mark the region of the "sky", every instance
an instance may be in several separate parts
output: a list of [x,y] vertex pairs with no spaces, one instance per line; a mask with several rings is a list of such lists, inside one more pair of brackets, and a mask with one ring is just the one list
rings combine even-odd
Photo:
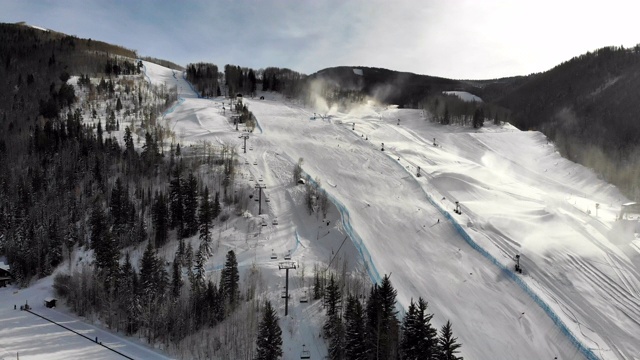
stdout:
[[636,17],[640,3],[627,0],[588,1],[548,0],[280,0],[189,0],[183,1],[153,0],[0,0],[0,22],[13,23],[21,21],[80,37],[105,41],[136,50],[139,55],[161,58],[183,65],[194,62],[213,62],[221,68],[227,63],[257,69],[270,66],[285,67],[307,74],[332,66],[368,66],[459,79],[485,79],[528,74],[547,70],[575,56],[606,46],[632,47],[640,42]]

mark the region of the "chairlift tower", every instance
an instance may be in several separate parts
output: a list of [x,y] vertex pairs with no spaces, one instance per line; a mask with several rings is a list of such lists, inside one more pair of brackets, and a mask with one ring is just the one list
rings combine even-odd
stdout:
[[517,254],[515,256],[515,271],[518,273],[522,273],[522,269],[520,265],[520,256],[521,255]]
[[288,289],[288,278],[289,270],[292,269],[296,269],[296,265],[295,262],[291,261],[285,261],[279,263],[279,269],[282,270],[282,269],[286,270],[285,285],[285,318],[288,314],[288,302],[289,298]]
[[256,183],[254,188],[258,190],[258,196],[259,208],[258,215],[261,215],[261,206],[262,202],[261,199],[262,189],[266,188],[266,185],[260,183]]
[[239,137],[243,139],[243,150],[246,155],[246,142],[249,137],[249,134],[245,134],[247,133],[243,134]]

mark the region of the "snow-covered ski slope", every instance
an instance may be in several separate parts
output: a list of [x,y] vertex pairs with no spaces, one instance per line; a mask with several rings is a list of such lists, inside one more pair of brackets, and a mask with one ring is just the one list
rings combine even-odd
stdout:
[[[265,94],[266,100],[244,99],[261,124],[262,133],[252,133],[249,142],[254,149],[251,156],[263,160],[255,171],[265,176],[268,188],[283,188],[290,181],[289,168],[283,168],[282,159],[288,159],[290,167],[299,157],[304,159],[303,171],[319,181],[342,211],[344,224],[360,251],[351,255],[365,258],[373,279],[390,272],[401,305],[406,307],[411,298],[425,297],[437,326],[450,319],[463,346],[463,355],[476,359],[576,359],[581,358],[640,359],[640,254],[636,249],[633,231],[625,228],[625,223],[615,220],[621,204],[628,201],[615,187],[602,181],[588,169],[562,158],[540,132],[522,132],[512,127],[488,125],[479,130],[434,124],[426,120],[422,111],[367,104],[344,113],[330,111],[321,117],[314,114],[327,110],[306,108],[283,100],[275,94]],[[220,101],[194,99],[181,105],[173,114],[176,128],[185,141],[236,139],[238,135],[219,110]],[[515,254],[520,254],[524,274],[513,274]],[[279,201],[278,205],[284,213],[292,205]],[[456,200],[460,203],[462,215],[453,212]],[[275,158],[281,163],[276,169],[268,170]],[[422,177],[415,176],[419,165]]]

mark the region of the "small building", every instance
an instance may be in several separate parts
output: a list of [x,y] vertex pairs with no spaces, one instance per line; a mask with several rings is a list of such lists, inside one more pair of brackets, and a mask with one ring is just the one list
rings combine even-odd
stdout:
[[45,307],[50,308],[54,308],[56,307],[56,303],[57,299],[50,297],[44,299],[44,303]]
[[640,219],[640,204],[639,204],[635,202],[630,202],[621,205],[621,209],[619,215],[619,219]]
[[9,266],[5,264],[2,262],[0,262],[0,287],[4,287],[11,284],[12,280],[12,276],[9,270],[10,270]]

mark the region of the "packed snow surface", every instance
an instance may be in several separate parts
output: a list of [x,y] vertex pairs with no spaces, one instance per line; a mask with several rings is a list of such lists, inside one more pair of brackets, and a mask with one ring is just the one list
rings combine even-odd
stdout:
[[[462,354],[477,359],[580,358],[593,355],[605,359],[634,358],[640,351],[639,253],[633,246],[634,234],[615,215],[626,200],[615,187],[600,180],[593,172],[561,157],[541,132],[522,132],[508,125],[489,125],[479,130],[426,122],[421,111],[377,106],[370,103],[344,111],[329,111],[319,122],[314,114],[325,109],[307,108],[266,92],[264,100],[244,99],[258,120],[262,131],[251,134],[252,151],[245,156],[261,161],[251,172],[265,177],[267,187],[277,193],[290,184],[290,170],[299,157],[304,159],[303,171],[319,181],[339,207],[344,207],[343,215],[364,249],[349,255],[356,260],[363,251],[367,265],[374,268],[373,277],[389,274],[398,292],[398,301],[405,309],[411,298],[425,297],[439,327],[449,318],[463,346]],[[175,112],[176,131],[198,138],[220,139],[227,135],[220,127],[221,117],[210,115],[215,102],[207,108],[183,106],[184,117]],[[512,279],[515,255],[519,253],[524,273],[517,275],[520,285]],[[487,253],[483,255],[462,238],[453,222]],[[287,202],[278,202],[278,212],[294,213]],[[457,201],[461,206],[461,216],[452,212]],[[211,126],[195,119],[211,118]],[[418,166],[422,176],[416,177]]]
[[[465,359],[640,359],[640,248],[633,231],[638,221],[616,220],[621,204],[629,201],[613,186],[600,180],[592,171],[562,158],[543,134],[489,124],[479,130],[431,123],[424,118],[423,111],[367,104],[342,111],[309,108],[289,101],[274,93],[261,93],[266,100],[243,99],[260,124],[249,136],[246,153],[229,116],[229,99],[199,99],[178,72],[145,62],[149,81],[179,86],[180,102],[165,116],[183,147],[203,142],[236,144],[241,160],[240,177],[264,183],[270,201],[259,218],[256,211],[247,216],[269,220],[256,235],[239,240],[225,240],[223,246],[236,250],[240,267],[259,263],[269,284],[265,294],[279,310],[284,340],[285,359],[297,359],[304,343],[314,359],[326,356],[326,348],[318,336],[324,313],[319,302],[299,303],[302,287],[299,280],[289,282],[294,296],[289,305],[290,316],[283,317],[284,302],[280,295],[285,276],[270,253],[281,255],[292,249],[293,260],[306,266],[306,277],[311,277],[313,263],[327,263],[337,253],[366,272],[374,282],[387,273],[398,292],[399,309],[406,309],[411,299],[427,299],[435,327],[451,320]],[[291,170],[301,157],[305,174],[318,181],[335,205],[326,220],[308,215],[300,202],[302,187],[293,184]],[[7,324],[25,314],[12,308],[21,299],[3,289],[0,295],[0,321]],[[0,349],[15,350],[11,337],[19,337],[24,325],[18,329],[0,327]],[[22,340],[52,335],[34,322]],[[514,274],[514,256],[520,256],[523,274]],[[150,351],[117,341],[132,351]],[[453,212],[458,202],[462,214]]]

